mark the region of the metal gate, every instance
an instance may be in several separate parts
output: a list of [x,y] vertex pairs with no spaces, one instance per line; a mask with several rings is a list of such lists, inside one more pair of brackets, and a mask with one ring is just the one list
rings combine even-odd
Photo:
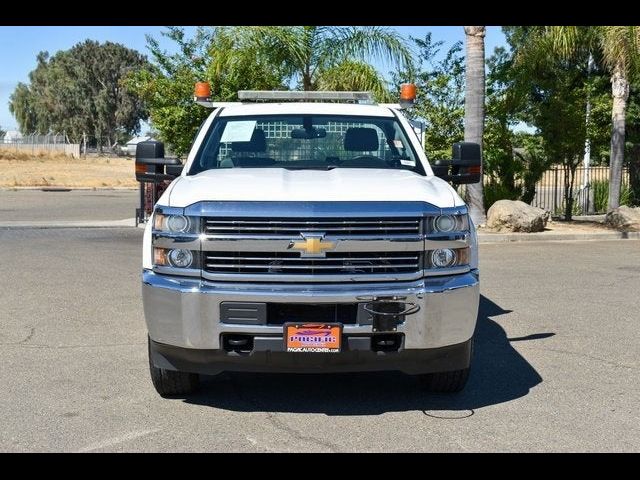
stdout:
[[[609,166],[599,166],[591,167],[587,171],[582,167],[577,168],[574,179],[573,194],[574,202],[572,215],[582,215],[606,213],[609,188]],[[565,207],[564,190],[565,169],[561,167],[554,167],[544,172],[542,177],[536,184],[536,193],[531,205],[550,211],[554,215],[563,215]],[[624,167],[622,177],[621,204],[628,203],[629,191],[629,169]]]

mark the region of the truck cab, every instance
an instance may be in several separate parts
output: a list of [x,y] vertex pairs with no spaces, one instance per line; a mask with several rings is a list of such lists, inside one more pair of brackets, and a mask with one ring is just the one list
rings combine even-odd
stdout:
[[[468,379],[479,300],[479,275],[476,231],[465,204],[449,182],[470,183],[479,179],[480,149],[476,144],[454,144],[453,159],[430,165],[418,136],[399,105],[378,105],[362,92],[239,92],[240,102],[217,104],[202,94],[196,100],[213,110],[197,134],[182,170],[159,197],[144,231],[142,262],[142,297],[147,328],[151,379],[160,396],[185,395],[197,389],[200,375],[215,375],[225,371],[322,373],[395,370],[417,376],[428,391],[451,392],[461,391]],[[136,162],[156,168],[163,161],[154,154],[140,154]]]

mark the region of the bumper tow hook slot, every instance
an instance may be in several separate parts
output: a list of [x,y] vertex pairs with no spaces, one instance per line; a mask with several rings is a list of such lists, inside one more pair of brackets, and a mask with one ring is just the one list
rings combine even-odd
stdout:
[[244,338],[239,339],[235,338],[229,338],[227,341],[230,346],[237,347],[246,346],[248,343],[248,339]]

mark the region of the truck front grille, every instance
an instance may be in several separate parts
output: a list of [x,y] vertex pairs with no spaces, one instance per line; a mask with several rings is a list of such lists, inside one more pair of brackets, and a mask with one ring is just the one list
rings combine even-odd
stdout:
[[298,236],[304,232],[323,232],[329,235],[367,236],[376,235],[400,235],[405,234],[416,235],[420,234],[420,218],[351,218],[347,219],[335,218],[327,218],[308,220],[297,218],[278,218],[274,219],[256,218],[204,218],[204,232],[209,235],[249,235],[272,236]]
[[342,274],[380,274],[415,273],[422,269],[422,254],[418,252],[350,252],[346,253],[328,252],[325,257],[302,257],[296,252],[204,252],[204,271],[217,274],[225,273],[311,275],[315,276]]

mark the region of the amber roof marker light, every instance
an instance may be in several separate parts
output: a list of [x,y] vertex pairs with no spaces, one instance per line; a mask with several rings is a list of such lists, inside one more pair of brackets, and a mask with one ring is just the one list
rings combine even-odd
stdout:
[[402,108],[409,108],[414,105],[417,94],[417,86],[413,83],[403,83],[400,87],[400,104]]
[[201,101],[206,102],[211,101],[211,87],[209,82],[196,82],[194,89],[194,101]]

